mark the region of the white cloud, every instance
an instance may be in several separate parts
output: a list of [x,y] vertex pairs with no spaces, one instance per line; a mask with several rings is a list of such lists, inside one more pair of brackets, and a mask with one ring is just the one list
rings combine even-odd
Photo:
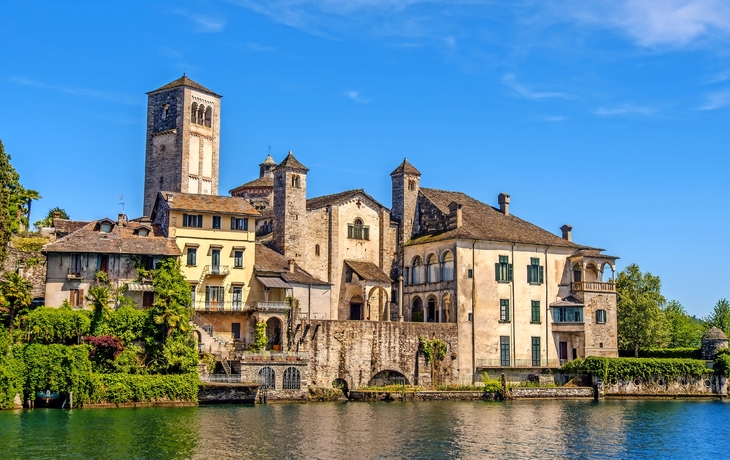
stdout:
[[195,32],[214,33],[222,32],[226,25],[226,21],[224,20],[190,12],[184,9],[180,9],[172,11],[176,14],[191,20],[196,24]]
[[723,82],[729,79],[730,79],[730,71],[724,71],[710,76],[704,79],[703,83],[709,84]]
[[649,116],[655,116],[657,111],[653,108],[642,106],[636,106],[630,103],[627,103],[620,106],[614,107],[601,107],[593,111],[594,115],[605,116],[630,116],[634,115]]
[[362,104],[368,103],[372,101],[372,99],[368,98],[364,98],[360,93],[359,91],[346,91],[346,96],[352,100],[357,103]]
[[24,77],[11,77],[8,81],[24,86],[62,92],[68,94],[107,100],[115,103],[133,105],[140,103],[138,98],[122,94],[96,90],[80,87],[73,87],[58,85],[51,85]]
[[575,97],[569,94],[557,92],[541,92],[532,90],[524,85],[517,82],[515,76],[510,73],[503,75],[502,83],[511,89],[517,94],[522,97],[530,99],[541,99],[554,98],[571,99]]
[[719,92],[708,95],[705,103],[696,109],[699,110],[706,111],[719,109],[730,105],[730,91],[725,91],[723,92]]
[[575,0],[571,2],[560,1],[552,4],[552,10],[581,22],[620,30],[642,47],[670,46],[686,46],[704,39],[710,39],[730,35],[730,3],[726,0],[594,0],[588,2]]

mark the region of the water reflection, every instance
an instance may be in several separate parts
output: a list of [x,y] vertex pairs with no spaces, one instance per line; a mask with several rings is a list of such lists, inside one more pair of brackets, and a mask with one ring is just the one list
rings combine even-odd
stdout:
[[557,458],[610,458],[705,457],[724,454],[730,430],[730,412],[726,403],[715,401],[520,401],[505,403],[483,402],[385,403],[331,403],[155,409],[76,410],[72,411],[44,410],[0,413],[0,450],[5,458],[218,458]]

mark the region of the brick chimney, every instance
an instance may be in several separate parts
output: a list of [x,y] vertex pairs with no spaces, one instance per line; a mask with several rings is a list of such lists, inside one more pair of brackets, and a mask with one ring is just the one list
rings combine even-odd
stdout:
[[292,273],[294,273],[295,269],[295,261],[294,259],[290,259],[289,262],[289,271]]
[[559,228],[562,232],[562,238],[570,242],[572,242],[572,228],[573,227],[568,224],[566,224]]
[[459,228],[463,225],[462,214],[462,205],[455,202],[451,202],[448,207],[449,207],[449,223],[448,228],[451,229],[455,228]]
[[509,216],[510,195],[509,195],[505,193],[500,193],[498,196],[498,201],[500,208],[500,210],[504,215]]
[[125,226],[127,219],[125,214],[121,213],[119,213],[118,216],[118,220],[117,222],[118,226],[122,227]]

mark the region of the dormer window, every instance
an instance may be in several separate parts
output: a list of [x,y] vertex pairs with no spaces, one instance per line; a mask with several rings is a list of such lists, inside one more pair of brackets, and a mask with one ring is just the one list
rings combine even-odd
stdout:
[[138,235],[141,237],[147,237],[149,234],[149,230],[145,228],[141,228],[140,230],[139,228]]
[[112,229],[112,224],[109,222],[102,222],[100,225],[100,231],[103,233],[110,233]]

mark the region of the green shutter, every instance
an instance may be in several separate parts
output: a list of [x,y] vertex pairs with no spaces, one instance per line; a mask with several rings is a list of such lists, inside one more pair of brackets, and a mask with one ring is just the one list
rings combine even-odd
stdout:
[[495,277],[496,281],[499,281],[500,279],[500,263],[496,263],[495,266]]
[[231,221],[230,228],[231,230],[235,230],[235,218],[233,217],[231,217]]
[[202,228],[203,224],[203,215],[198,215],[198,219],[197,226],[198,228]]
[[248,231],[248,218],[244,218],[243,221],[243,229],[244,231]]
[[363,239],[368,240],[369,240],[369,228],[365,227],[364,229],[363,227]]
[[513,264],[508,264],[508,279],[509,281],[513,281]]
[[354,227],[352,225],[348,225],[348,238],[354,238]]
[[528,283],[532,283],[532,267],[533,266],[529,265],[527,267],[527,281]]
[[539,266],[539,282],[541,285],[544,281],[544,273],[543,266]]

